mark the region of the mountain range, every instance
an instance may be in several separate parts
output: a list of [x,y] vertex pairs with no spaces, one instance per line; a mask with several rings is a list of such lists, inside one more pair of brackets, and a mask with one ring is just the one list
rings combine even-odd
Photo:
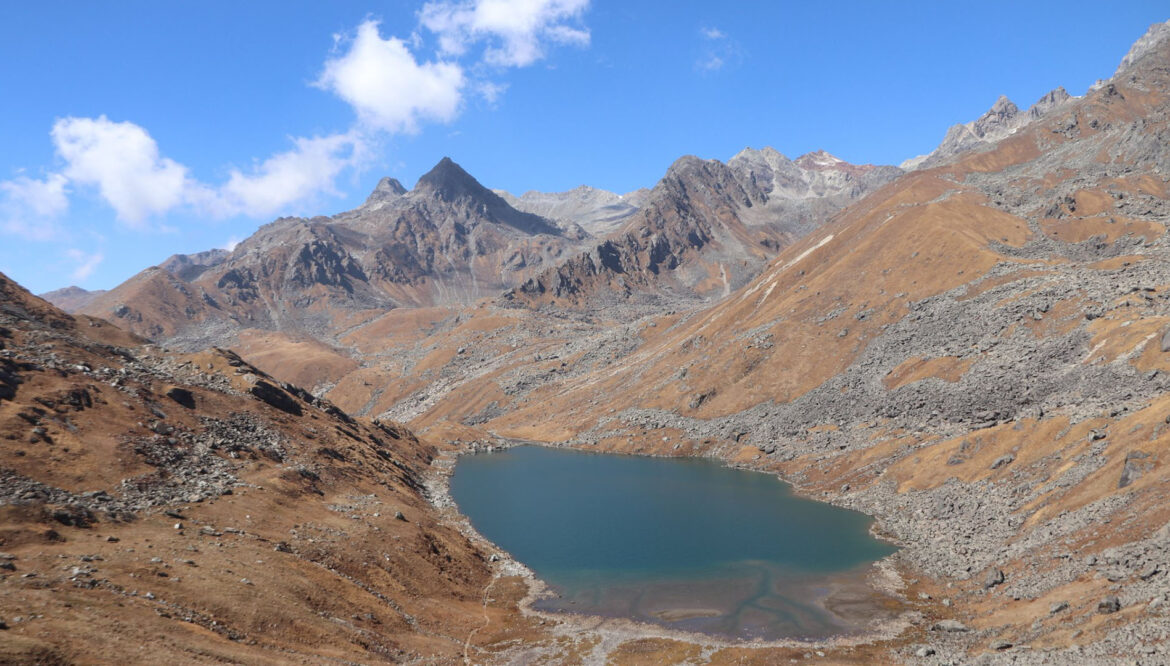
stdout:
[[[951,127],[936,151],[898,166],[850,165],[820,150],[790,160],[773,149],[746,149],[726,162],[683,156],[653,188],[622,195],[584,187],[562,193],[493,192],[445,157],[411,189],[385,178],[361,207],[329,217],[277,219],[231,250],[176,256],[105,293],[64,290],[47,295],[70,315],[0,278],[0,412],[10,444],[0,451],[0,535],[6,572],[0,614],[40,617],[0,654],[11,660],[68,660],[84,653],[122,659],[132,626],[157,640],[160,660],[426,661],[480,663],[781,663],[822,653],[829,663],[1159,663],[1170,659],[1170,477],[1170,151],[1170,22],[1150,27],[1111,76],[1075,98],[1059,87],[1024,112],[1003,97],[981,118]],[[455,513],[443,489],[454,456],[519,441],[616,453],[708,457],[781,476],[803,494],[867,513],[900,550],[869,571],[870,583],[896,598],[898,620],[828,644],[740,645],[531,610],[532,581]]]

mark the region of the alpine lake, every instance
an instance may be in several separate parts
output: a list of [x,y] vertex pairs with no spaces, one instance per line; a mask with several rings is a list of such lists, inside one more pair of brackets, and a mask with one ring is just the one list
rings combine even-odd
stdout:
[[450,483],[451,497],[477,530],[535,573],[551,591],[532,604],[539,610],[627,619],[677,630],[741,640],[817,640],[860,632],[873,619],[894,616],[896,602],[865,582],[874,562],[895,551],[894,547],[873,537],[868,530],[873,521],[864,514],[795,496],[789,486],[770,474],[730,468],[713,461],[588,453],[537,446],[519,446],[492,453],[461,456]]

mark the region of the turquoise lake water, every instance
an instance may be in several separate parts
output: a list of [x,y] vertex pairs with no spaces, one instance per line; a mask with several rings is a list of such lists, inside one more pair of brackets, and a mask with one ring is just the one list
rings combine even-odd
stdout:
[[744,638],[821,638],[854,630],[888,607],[863,583],[870,564],[896,550],[869,535],[870,518],[863,514],[794,496],[788,486],[771,475],[729,468],[712,461],[598,454],[523,445],[499,452],[460,457],[451,481],[451,495],[478,531],[533,570],[558,595],[536,603],[542,609],[635,619],[677,629]]

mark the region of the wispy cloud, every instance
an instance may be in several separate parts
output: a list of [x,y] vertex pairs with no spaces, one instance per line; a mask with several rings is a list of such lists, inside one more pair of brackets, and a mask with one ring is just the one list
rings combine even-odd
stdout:
[[82,282],[89,278],[104,259],[104,254],[100,251],[88,253],[79,249],[71,248],[66,251],[66,256],[75,266],[71,273],[71,278],[77,282]]
[[51,174],[42,180],[20,176],[10,181],[0,181],[0,227],[4,232],[31,240],[48,240],[57,234],[56,220],[69,208],[66,187],[68,180],[63,174]]
[[507,89],[509,84],[488,81],[478,82],[475,88],[477,93],[490,105],[495,105]]
[[294,149],[267,158],[248,173],[233,168],[227,183],[210,194],[209,208],[220,216],[246,215],[253,217],[275,214],[295,204],[322,194],[339,194],[335,186],[336,179],[343,170],[359,163],[363,149],[362,140],[353,134],[341,134],[323,137],[305,138],[293,137]]
[[579,22],[590,0],[478,0],[459,2],[442,0],[425,3],[420,13],[420,24],[438,37],[441,52],[449,56],[462,56],[478,43],[486,43],[482,59],[489,65],[505,67],[525,67],[545,57],[546,43],[589,45],[591,32]]
[[164,155],[147,129],[128,121],[114,122],[103,116],[95,118],[65,118],[56,122],[50,136],[66,168],[45,182],[24,180],[1,184],[26,202],[25,208],[39,209],[44,217],[67,206],[63,191],[66,183],[93,187],[126,227],[137,230],[164,229],[150,222],[180,207],[218,218],[238,216],[260,217],[273,214],[322,193],[337,193],[333,182],[344,169],[355,164],[364,148],[352,133],[312,138],[292,137],[293,149],[269,157],[247,171],[233,168],[227,181],[218,186],[193,179],[188,167]]
[[719,28],[707,26],[699,29],[700,42],[699,54],[694,63],[694,69],[701,74],[710,74],[730,67],[737,66],[743,61],[743,51],[739,43]]

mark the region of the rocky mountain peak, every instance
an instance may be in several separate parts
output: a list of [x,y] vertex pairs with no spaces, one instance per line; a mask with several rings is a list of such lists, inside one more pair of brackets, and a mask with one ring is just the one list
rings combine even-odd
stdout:
[[759,149],[755,149],[747,146],[734,156],[728,162],[729,165],[734,162],[747,163],[765,163],[788,162],[788,158],[777,150],[769,146]]
[[1065,89],[1062,85],[1046,94],[1036,101],[1028,111],[1028,115],[1030,120],[1038,119],[1053,109],[1060,106],[1073,98]]
[[982,138],[987,135],[995,132],[999,128],[1007,126],[1019,113],[1019,107],[1005,96],[1001,95],[987,112],[973,123],[970,128],[977,137]]
[[185,281],[193,280],[208,269],[222,264],[231,254],[228,250],[220,248],[190,254],[174,254],[158,266]]
[[824,150],[820,149],[802,155],[794,160],[795,164],[803,169],[810,170],[822,170],[835,168],[847,162],[836,157]]
[[453,201],[465,198],[489,198],[497,196],[481,184],[459,165],[448,157],[444,157],[428,172],[419,179],[414,189],[414,193],[435,196],[445,201]]
[[1123,58],[1118,68],[1118,72],[1124,70],[1160,45],[1164,41],[1170,38],[1170,21],[1153,24],[1142,37],[1137,40]]
[[909,170],[938,165],[972,149],[989,145],[1007,137],[1066,103],[1074,98],[1061,86],[1044,95],[1025,112],[1021,112],[1018,106],[1005,96],[1001,95],[987,112],[974,121],[951,126],[940,145],[931,153],[906,160],[900,167]]
[[406,193],[406,189],[397,179],[389,177],[383,177],[366,200],[365,205],[369,205],[392,200]]
[[71,314],[84,307],[106,291],[104,290],[90,291],[77,286],[71,286],[40,294],[39,297],[58,307],[66,312]]

